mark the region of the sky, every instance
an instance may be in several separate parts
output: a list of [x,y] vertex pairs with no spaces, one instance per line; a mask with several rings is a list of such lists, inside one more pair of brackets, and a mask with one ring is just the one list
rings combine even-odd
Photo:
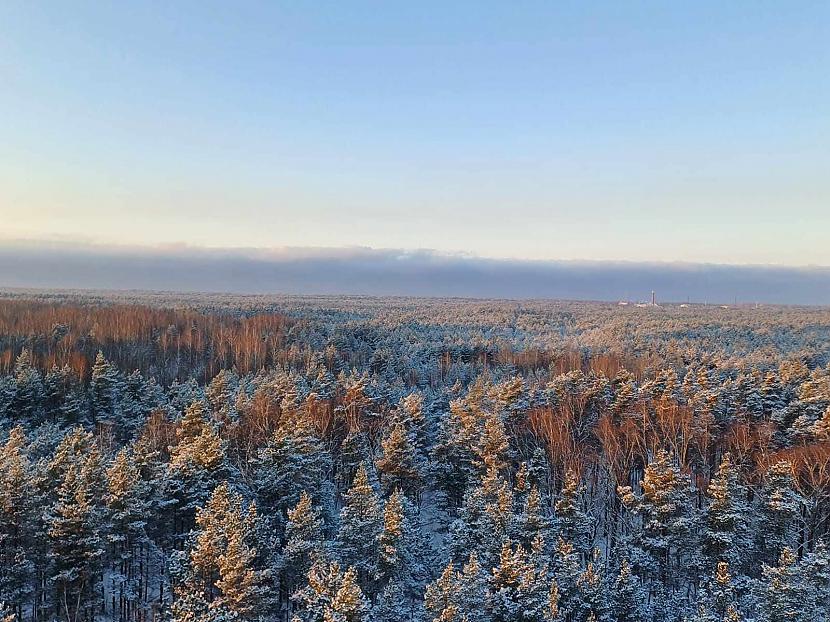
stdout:
[[0,4],[0,243],[10,250],[20,243],[73,243],[83,248],[142,247],[161,256],[164,249],[364,249],[429,252],[487,259],[830,266],[830,3],[822,2],[322,2],[8,2]]

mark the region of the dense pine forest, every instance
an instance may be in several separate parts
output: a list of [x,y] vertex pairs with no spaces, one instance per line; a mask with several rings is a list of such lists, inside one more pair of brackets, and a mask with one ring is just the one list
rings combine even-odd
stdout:
[[603,303],[437,299],[194,295],[19,290],[0,293],[0,598],[3,622],[98,621],[499,622],[827,621],[830,596],[830,310],[819,308],[681,305],[637,307]]

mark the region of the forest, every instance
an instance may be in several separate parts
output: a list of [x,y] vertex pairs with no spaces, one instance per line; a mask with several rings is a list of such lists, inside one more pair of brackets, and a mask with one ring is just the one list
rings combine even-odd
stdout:
[[251,296],[138,292],[0,290],[0,621],[5,622],[665,622],[828,622],[830,612],[830,308],[676,304],[640,307],[594,302],[343,297]]

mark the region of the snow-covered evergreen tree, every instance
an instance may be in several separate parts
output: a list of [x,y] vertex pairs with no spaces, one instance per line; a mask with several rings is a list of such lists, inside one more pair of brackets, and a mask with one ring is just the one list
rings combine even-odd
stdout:
[[786,461],[779,461],[769,467],[765,474],[761,495],[758,529],[756,533],[759,543],[761,561],[771,564],[779,558],[784,547],[792,546],[795,542],[797,522],[800,516],[801,498],[795,487],[792,464]]
[[[104,512],[101,486],[103,479],[100,454],[89,436],[79,430],[65,439],[52,462],[51,468],[59,474],[59,484],[55,502],[47,511],[50,569],[50,578],[58,594],[55,614],[71,622],[92,618],[100,605],[100,582],[105,551],[104,534]],[[76,448],[84,448],[78,453]]]
[[424,463],[418,450],[414,433],[408,431],[403,422],[397,422],[382,441],[382,455],[377,462],[377,468],[384,493],[388,494],[397,489],[402,491],[413,499],[419,499],[423,484]]
[[719,562],[728,562],[731,568],[741,569],[749,543],[751,510],[747,502],[747,490],[741,481],[741,476],[728,453],[723,457],[716,474],[709,484],[707,494],[709,505],[706,511],[706,528],[703,541],[704,551],[708,558],[711,566],[715,566]]
[[34,485],[32,468],[26,452],[26,438],[21,427],[17,426],[10,431],[8,438],[0,450],[0,591],[9,615],[13,615],[21,620],[23,616],[23,606],[32,590],[31,582],[35,568],[31,557],[32,529],[36,509],[32,492]]
[[581,496],[583,488],[574,470],[567,470],[564,485],[555,506],[556,518],[556,525],[559,536],[574,547],[577,552],[584,556],[591,550],[591,533],[593,522],[591,518],[581,507]]
[[354,568],[362,588],[369,593],[373,593],[377,569],[379,538],[382,530],[383,518],[379,499],[369,480],[366,469],[362,464],[358,469],[352,486],[345,496],[345,504],[340,513],[340,526],[337,537],[337,550],[338,556],[344,566]]
[[99,350],[93,366],[89,388],[89,398],[93,423],[100,423],[111,426],[119,432],[123,434],[123,421],[121,409],[124,384],[118,368],[107,360],[103,353]]

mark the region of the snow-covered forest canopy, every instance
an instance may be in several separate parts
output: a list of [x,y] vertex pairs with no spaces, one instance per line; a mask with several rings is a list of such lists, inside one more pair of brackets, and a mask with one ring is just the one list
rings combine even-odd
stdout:
[[6,622],[97,621],[501,622],[828,621],[830,602],[830,309],[821,308],[677,305],[637,307],[603,303],[438,299],[196,295],[19,290],[0,293],[0,618]]

